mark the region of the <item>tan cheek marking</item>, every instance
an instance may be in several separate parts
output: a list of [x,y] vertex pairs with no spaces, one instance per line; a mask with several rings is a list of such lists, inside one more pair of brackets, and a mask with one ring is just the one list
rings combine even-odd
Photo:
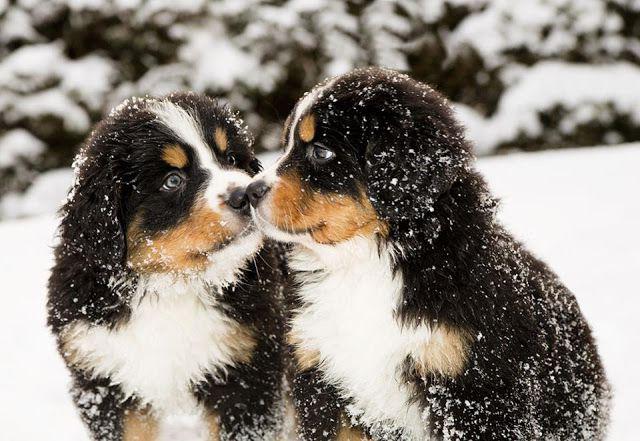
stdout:
[[305,347],[303,339],[299,335],[299,334],[292,330],[287,335],[287,340],[292,349],[294,358],[299,372],[303,372],[317,366],[320,362],[320,352],[317,350]]
[[451,378],[455,378],[463,372],[466,366],[472,339],[468,332],[462,330],[454,327],[443,325],[439,325],[433,331],[431,337],[428,342],[419,348],[414,355],[418,371],[422,376],[437,375]]
[[223,128],[219,127],[215,129],[214,136],[215,142],[218,148],[221,152],[225,152],[227,150],[228,144],[228,139],[226,131]]
[[312,141],[315,135],[316,126],[315,121],[315,117],[313,114],[309,114],[304,116],[300,122],[298,126],[298,133],[301,140],[305,142],[309,142]]
[[176,144],[172,145],[168,145],[163,148],[162,155],[162,159],[168,164],[173,167],[180,168],[184,168],[188,163],[188,158],[186,153],[182,147]]
[[205,201],[198,201],[185,220],[173,228],[151,236],[147,235],[140,227],[139,217],[134,219],[127,232],[128,254],[128,263],[130,267],[140,272],[161,272],[193,270],[202,270],[207,265],[208,259],[206,253],[234,236],[233,231],[222,225],[220,215],[210,209]]
[[377,214],[367,197],[362,193],[359,199],[345,196],[338,197],[322,196],[323,201],[312,208],[312,217],[323,218],[322,227],[314,231],[311,235],[316,242],[326,244],[338,243],[349,239],[357,235],[364,236],[370,236],[376,234],[386,236],[388,230],[386,224],[378,219]]
[[388,229],[386,224],[378,219],[376,212],[363,190],[358,199],[349,196],[336,194],[320,194],[303,187],[301,180],[297,174],[290,172],[282,175],[278,185],[273,191],[272,208],[273,223],[280,229],[291,232],[299,232],[310,231],[311,236],[316,242],[326,244],[334,244],[351,238],[357,235],[366,236],[376,234],[387,235]]
[[154,441],[158,439],[158,425],[157,421],[148,410],[127,410],[125,413],[123,423],[123,441]]
[[301,229],[305,228],[300,208],[308,203],[310,193],[304,191],[299,178],[295,173],[289,173],[282,176],[278,185],[273,191],[272,208],[274,223],[280,228],[292,230]]

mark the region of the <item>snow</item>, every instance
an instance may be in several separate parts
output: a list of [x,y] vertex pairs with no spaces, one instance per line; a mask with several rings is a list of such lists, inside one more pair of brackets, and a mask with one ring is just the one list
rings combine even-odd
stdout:
[[[71,96],[77,97],[83,103],[93,110],[100,110],[103,102],[103,97],[107,95],[111,90],[111,84],[115,74],[115,69],[107,59],[96,55],[89,55],[77,60],[69,60],[60,71],[59,75],[61,79],[61,88]],[[87,75],[91,75],[91,81],[87,81]]]
[[475,141],[478,153],[486,153],[498,146],[522,135],[535,139],[546,129],[539,116],[559,105],[568,112],[558,124],[564,133],[571,133],[576,126],[596,121],[607,122],[614,115],[626,115],[634,122],[640,124],[640,86],[640,68],[632,64],[623,62],[604,65],[591,65],[553,61],[538,63],[532,67],[519,73],[513,72],[508,76],[514,83],[501,97],[497,111],[494,115],[486,119],[472,109],[461,104],[455,104],[458,115],[467,128],[469,137]]
[[236,82],[244,79],[253,77],[253,73],[261,68],[253,57],[229,43],[222,35],[217,35],[207,28],[203,28],[202,30],[191,30],[188,44],[182,48],[179,53],[180,58],[194,65],[192,84],[196,90],[230,90]]
[[43,153],[45,149],[45,144],[30,133],[23,129],[13,129],[0,136],[0,169],[14,166],[18,159],[33,160]]
[[59,89],[49,89],[42,92],[32,94],[15,100],[14,104],[8,108],[6,120],[12,123],[19,121],[26,117],[37,119],[43,117],[50,115],[54,115],[62,120],[65,129],[73,133],[82,133],[90,129],[90,120],[86,111],[72,100]]
[[[0,314],[0,322],[3,329],[0,342],[3,364],[0,386],[4,392],[1,404],[0,423],[3,427],[3,438],[18,440],[50,439],[52,434],[64,434],[64,440],[87,440],[66,390],[68,375],[57,353],[54,341],[45,328],[44,295],[48,269],[51,265],[51,252],[52,234],[55,223],[51,216],[27,220],[2,222],[0,229],[0,242],[2,249],[0,256],[2,291]],[[38,424],[33,423],[37,415]]]
[[483,155],[491,152],[495,145],[499,134],[489,130],[489,119],[485,118],[479,113],[470,107],[460,103],[453,103],[458,120],[464,125],[467,138],[473,140],[476,154]]
[[63,59],[63,46],[58,42],[53,43],[24,46],[13,52],[0,63],[0,82],[5,88],[9,88],[16,91],[21,91],[35,88],[44,85],[48,78],[54,76],[59,65],[60,60]]
[[55,212],[62,204],[73,181],[73,172],[69,169],[56,169],[39,174],[27,191],[23,194],[10,193],[4,196],[0,201],[0,217],[5,219],[31,216]]
[[[33,29],[30,16],[25,11],[18,9],[9,9],[4,17],[0,22],[0,42],[4,44],[15,40],[32,41],[37,40],[38,36],[37,32]],[[2,15],[2,11],[3,9],[0,1],[0,15]]]
[[[548,262],[577,296],[583,311],[592,326],[615,393],[613,417],[609,441],[629,441],[637,439],[637,398],[640,393],[640,379],[637,375],[640,360],[636,348],[640,347],[640,323],[637,319],[638,301],[637,272],[640,267],[640,237],[637,224],[640,214],[640,200],[634,193],[640,186],[640,143],[620,146],[528,154],[517,154],[481,159],[479,166],[496,194],[502,198],[501,217],[518,238],[522,239],[536,254]],[[51,263],[51,247],[56,220],[50,214],[39,217],[0,222],[0,280],[2,284],[0,299],[0,352],[3,362],[3,374],[0,378],[3,399],[0,403],[0,425],[3,429],[3,439],[37,440],[50,439],[52,434],[61,434],[63,439],[70,441],[88,440],[66,392],[68,375],[56,351],[53,339],[45,327],[45,285]],[[180,417],[166,430],[164,440],[195,440],[198,432],[189,418]],[[273,154],[266,158],[267,162],[276,159]]]
[[629,45],[633,45],[632,39],[626,41],[617,33],[623,25],[621,17],[608,8],[606,2],[599,0],[549,0],[541,1],[521,0],[482,0],[486,7],[482,12],[470,15],[454,30],[447,42],[451,53],[458,52],[463,45],[470,45],[479,52],[489,67],[503,66],[510,52],[523,48],[532,53],[544,56],[556,56],[565,54],[578,47],[584,46],[582,50],[594,56],[603,51],[615,55],[620,53]]
[[[513,130],[534,130],[536,135],[543,129],[537,114],[559,105],[570,109],[584,107],[590,104],[602,104],[611,103],[616,109],[617,113],[630,115],[636,122],[640,123],[640,108],[637,104],[640,100],[640,68],[629,63],[621,63],[599,66],[592,66],[559,62],[542,62],[527,71],[524,77],[504,94],[500,101],[497,119],[502,129],[501,135],[507,139],[516,135],[507,132],[504,127],[513,127]],[[596,119],[598,115],[586,115],[587,118]]]
[[41,116],[53,115],[62,120],[66,129],[72,132],[85,132],[89,130],[90,122],[89,115],[77,102],[84,104],[89,110],[100,111],[107,93],[111,92],[112,82],[116,73],[109,59],[96,55],[91,55],[75,60],[70,60],[65,56],[63,44],[56,42],[44,44],[36,44],[22,47],[13,52],[0,62],[0,110],[7,113],[6,120],[12,123],[24,118],[35,119]]
[[[629,110],[629,103],[638,102],[640,41],[633,33],[633,10],[640,10],[638,0],[397,0],[376,0],[353,7],[341,0],[292,0],[274,3],[257,0],[228,0],[213,2],[202,0],[58,0],[54,2],[0,0],[0,126],[26,128],[46,143],[41,168],[60,165],[60,158],[71,156],[74,140],[85,134],[106,110],[129,96],[156,95],[187,89],[219,96],[242,112],[264,148],[276,149],[274,127],[294,98],[326,76],[341,74],[354,67],[375,64],[405,71],[441,84],[447,94],[487,112],[494,112],[494,98],[499,101],[498,113],[492,116],[464,111],[470,133],[477,134],[478,152],[486,153],[511,144],[524,145],[520,133],[535,139],[542,125],[538,114],[556,103],[569,108],[560,128],[561,138],[552,129],[548,146],[560,138],[587,143],[637,141],[638,105]],[[634,119],[612,134],[580,134],[584,122],[600,122],[627,117]],[[79,40],[94,26],[107,26],[101,37],[87,45]],[[27,186],[33,176],[16,173],[12,188]],[[111,50],[129,39],[137,42],[121,52]],[[481,90],[487,84],[491,93],[466,93],[467,85]],[[584,65],[544,62],[559,59],[582,61]],[[469,48],[477,52],[479,65],[473,63]],[[622,58],[636,65],[613,64]],[[421,52],[430,60],[425,64],[419,60]],[[587,91],[585,84],[598,84]],[[447,80],[452,71],[457,80]]]

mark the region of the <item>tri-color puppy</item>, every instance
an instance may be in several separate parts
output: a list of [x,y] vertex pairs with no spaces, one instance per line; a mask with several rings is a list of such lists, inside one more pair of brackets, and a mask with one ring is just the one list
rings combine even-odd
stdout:
[[574,297],[549,268],[533,256],[496,221],[496,204],[480,175],[474,169],[471,149],[444,98],[426,85],[385,69],[356,70],[320,84],[299,101],[287,121],[284,134],[285,153],[275,166],[257,176],[247,190],[256,224],[270,237],[293,244],[288,262],[299,287],[291,301],[288,336],[297,365],[292,385],[301,439],[446,440],[601,440],[606,429],[609,391],[593,337]]
[[72,396],[94,440],[156,440],[160,421],[169,414],[198,412],[205,418],[209,440],[273,440],[280,425],[282,366],[281,274],[273,246],[263,244],[262,234],[254,230],[243,189],[260,167],[251,149],[252,139],[236,115],[213,100],[193,94],[177,94],[162,98],[132,99],[122,104],[97,126],[75,160],[76,182],[63,209],[54,266],[49,282],[48,320],[73,379]]

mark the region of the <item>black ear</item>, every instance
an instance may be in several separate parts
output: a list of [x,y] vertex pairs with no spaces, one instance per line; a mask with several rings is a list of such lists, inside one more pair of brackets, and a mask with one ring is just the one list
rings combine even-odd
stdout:
[[121,204],[122,182],[118,179],[117,164],[112,152],[103,151],[95,144],[89,144],[76,158],[76,181],[62,210],[62,217],[59,233],[59,242],[55,250],[55,261],[49,281],[49,324],[56,329],[76,319],[84,319],[94,323],[112,323],[126,308],[126,302],[131,287],[127,281],[125,228]]
[[452,111],[444,98],[432,89],[405,76],[392,75],[387,79],[384,75],[379,83],[367,89],[369,109],[375,109],[369,131],[365,136],[367,140],[365,168],[369,194],[379,215],[389,223],[391,239],[402,244],[407,252],[435,237],[440,229],[439,221],[433,214],[436,201],[449,191],[460,176],[466,173],[471,156],[470,149],[464,138],[463,130],[453,116]]
[[471,263],[483,255],[488,260],[485,249],[494,228],[495,201],[491,197],[482,178],[473,169],[471,148],[445,99],[432,89],[405,76],[386,71],[377,70],[368,75],[363,97],[359,95],[357,100],[367,106],[365,112],[368,122],[363,133],[366,181],[370,198],[379,216],[389,224],[389,241],[398,249],[393,267],[402,272],[404,289],[397,313],[406,324],[430,322],[467,326],[477,313],[476,302],[477,292],[467,290],[476,274],[470,274]]

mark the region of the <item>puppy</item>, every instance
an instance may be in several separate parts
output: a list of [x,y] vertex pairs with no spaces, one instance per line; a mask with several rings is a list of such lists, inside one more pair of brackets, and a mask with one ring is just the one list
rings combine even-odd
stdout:
[[208,98],[192,94],[175,94],[164,98],[133,99],[122,104],[97,126],[75,159],[76,182],[63,209],[55,261],[49,281],[48,320],[73,379],[72,396],[94,440],[156,440],[162,418],[175,413],[201,413],[208,428],[208,440],[271,440],[279,428],[282,370],[281,271],[272,245],[263,246],[262,234],[253,228],[244,189],[260,166],[251,149],[252,140],[241,120],[233,112]]
[[292,245],[288,262],[298,286],[290,306],[288,335],[296,365],[292,388],[300,438],[306,440],[552,440],[602,439],[606,428],[609,390],[591,332],[574,298],[553,272],[518,243],[495,219],[496,203],[474,167],[471,149],[443,96],[404,75],[381,69],[364,69],[328,80],[302,98],[288,118],[284,133],[285,153],[273,167],[259,174],[247,189],[255,222],[269,236]]

